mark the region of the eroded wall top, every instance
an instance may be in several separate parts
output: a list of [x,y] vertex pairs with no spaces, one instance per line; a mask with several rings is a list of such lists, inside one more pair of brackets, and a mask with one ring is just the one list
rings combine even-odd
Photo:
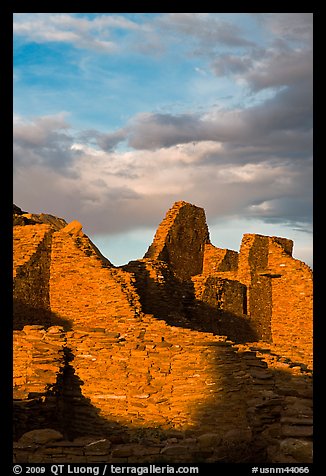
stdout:
[[210,243],[208,227],[207,227],[204,209],[180,200],[174,204],[172,208],[168,211],[164,219],[159,226],[153,241],[144,257],[147,258],[161,260],[169,264],[176,277],[182,280],[186,280],[197,274],[201,274],[203,267],[203,261],[205,244]]

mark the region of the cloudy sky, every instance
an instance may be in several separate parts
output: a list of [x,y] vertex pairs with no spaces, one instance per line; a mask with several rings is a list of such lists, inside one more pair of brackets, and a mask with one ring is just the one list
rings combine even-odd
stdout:
[[244,232],[287,237],[295,240],[294,256],[312,265],[312,13],[16,13],[14,18],[14,203],[29,212],[54,214],[70,221],[77,218],[83,225],[83,230],[116,266],[142,257],[151,242],[158,224],[175,201],[184,200],[205,208],[212,243],[219,247],[238,250]]

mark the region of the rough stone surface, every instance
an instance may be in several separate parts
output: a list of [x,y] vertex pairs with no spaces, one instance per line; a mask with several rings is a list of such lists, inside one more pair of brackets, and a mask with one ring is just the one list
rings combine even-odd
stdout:
[[18,443],[21,445],[26,445],[34,444],[39,445],[56,442],[57,441],[63,440],[63,435],[59,432],[52,429],[40,429],[36,430],[30,431],[26,433],[19,439]]
[[166,216],[160,225],[155,235],[154,240],[144,257],[166,262],[177,277],[182,280],[189,279],[191,276],[202,273],[205,244],[209,243],[209,234],[206,222],[204,210],[186,202],[182,201],[175,203],[173,207],[167,212]]
[[14,215],[20,221],[14,228],[14,455],[16,463],[81,463],[110,462],[114,463],[199,462],[307,463],[312,461],[312,276],[309,267],[291,257],[293,242],[284,238],[245,234],[239,252],[216,248],[210,242],[203,209],[184,202],[177,202],[163,220],[145,257],[119,268],[114,267],[100,252],[76,223],[68,225],[42,214],[35,216],[14,207]]
[[65,227],[61,230],[72,235],[82,236],[83,235],[82,231],[82,227],[81,223],[76,220],[75,220],[71,222]]

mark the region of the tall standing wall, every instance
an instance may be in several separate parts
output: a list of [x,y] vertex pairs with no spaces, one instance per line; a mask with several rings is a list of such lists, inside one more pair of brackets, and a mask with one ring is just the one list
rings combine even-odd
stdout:
[[52,233],[51,227],[47,225],[14,226],[14,270],[13,274],[14,278],[13,289],[13,325],[14,329],[22,329],[24,325],[49,323],[50,305],[49,292],[50,260]]
[[252,325],[260,339],[270,342],[272,338],[271,324],[272,312],[272,289],[270,277],[260,275],[267,268],[268,262],[268,237],[260,235],[250,234],[245,234],[243,237],[240,250],[237,277],[241,283],[245,284],[247,288],[247,307],[246,312],[250,317]]
[[193,276],[202,273],[205,244],[209,242],[209,233],[206,221],[204,209],[188,203],[181,201],[175,203],[173,207],[167,212],[166,216],[159,226],[152,243],[144,257],[166,262],[176,277],[182,281],[188,280]]
[[313,281],[312,270],[304,263],[291,257],[291,249],[286,247],[274,237],[269,237],[269,249],[268,268],[272,276],[276,276],[272,281],[272,294],[273,310],[271,322],[272,336],[272,341],[277,345],[284,350],[295,360],[306,363],[311,369],[313,362]]

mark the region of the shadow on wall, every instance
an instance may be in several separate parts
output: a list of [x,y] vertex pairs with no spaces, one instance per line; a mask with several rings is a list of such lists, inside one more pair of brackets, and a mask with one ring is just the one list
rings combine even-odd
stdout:
[[32,430],[49,428],[50,427],[62,433],[65,439],[71,440],[77,436],[90,435],[95,435],[99,434],[99,429],[103,429],[106,421],[101,419],[98,414],[100,412],[91,404],[89,400],[82,395],[81,388],[84,382],[76,375],[74,370],[70,363],[73,359],[70,349],[64,347],[65,359],[65,365],[63,371],[58,375],[56,383],[46,394],[33,392],[28,394],[28,400],[14,400],[14,406],[13,411],[14,417],[13,421],[14,427],[13,435],[15,442],[25,433]]
[[[111,443],[111,451],[115,450],[116,445],[127,445],[124,451],[131,451],[130,445],[137,444],[147,448],[157,447],[161,453],[147,458],[150,451],[137,458],[139,462],[166,462],[169,457],[171,461],[204,462],[211,457],[211,462],[236,463],[244,462],[257,464],[270,461],[270,449],[277,450],[277,440],[284,440],[285,436],[282,432],[281,420],[285,415],[287,423],[283,425],[289,434],[291,418],[297,421],[301,418],[304,426],[311,417],[311,408],[307,403],[311,396],[311,391],[307,387],[303,376],[291,376],[288,371],[275,371],[266,369],[266,364],[259,359],[254,352],[239,353],[235,354],[231,346],[208,347],[215,364],[211,378],[217,382],[220,390],[214,393],[199,406],[192,407],[191,398],[180,416],[186,419],[189,412],[194,415],[193,426],[187,430],[174,428],[173,421],[170,429],[163,429],[158,425],[124,425],[112,419],[101,417],[99,408],[92,405],[91,401],[82,394],[83,381],[76,375],[73,366],[74,355],[66,348],[66,364],[53,389],[42,399],[35,396],[27,401],[15,402],[14,411],[16,416],[14,436],[16,441],[26,432],[34,429],[51,428],[61,432],[66,440],[71,441],[79,437],[107,438]],[[301,442],[304,449],[311,446],[311,438],[308,431]],[[239,377],[245,368],[249,373],[251,378],[246,379]],[[300,462],[310,462],[307,453]],[[56,462],[55,455],[49,457],[49,462]],[[107,462],[111,456],[103,456],[103,462]],[[293,433],[297,431],[298,427],[294,426]],[[305,431],[310,428],[301,426]],[[267,393],[272,397],[266,398]],[[35,452],[36,463],[38,457]]]
[[125,270],[134,273],[136,280],[135,284],[140,300],[143,312],[147,314],[151,314],[156,318],[164,321],[170,325],[192,329],[205,332],[211,332],[217,335],[222,335],[226,336],[231,340],[237,343],[256,342],[259,337],[252,324],[249,317],[245,316],[244,314],[240,316],[232,312],[224,310],[195,298],[195,289],[192,281],[186,281],[182,282],[178,280],[167,270],[163,269],[161,276],[163,278],[160,282],[151,277],[145,261],[138,261],[136,265],[133,263],[131,268],[128,264],[122,268]]
[[[157,405],[151,398],[141,401],[132,409],[128,408],[129,416],[133,410],[136,414],[146,413],[146,422],[123,424],[112,415],[102,416],[100,408],[93,405],[91,400],[83,395],[82,388],[84,383],[75,372],[73,352],[65,347],[65,365],[54,386],[46,395],[31,394],[28,399],[14,401],[14,432],[16,441],[24,433],[33,429],[52,428],[61,432],[67,441],[84,436],[108,438],[112,445],[139,444],[167,449],[166,457],[171,455],[171,460],[186,461],[203,462],[210,458],[215,462],[234,463],[240,462],[259,463],[270,461],[268,450],[272,440],[273,446],[278,438],[285,438],[281,434],[281,418],[285,415],[289,421],[298,410],[294,399],[300,399],[306,385],[302,376],[293,377],[286,371],[270,372],[254,352],[236,352],[231,343],[206,343],[199,337],[189,353],[193,352],[193,364],[186,369],[194,373],[204,373],[208,367],[209,378],[200,388],[201,402],[193,398],[198,390],[197,381],[192,374],[187,381],[195,385],[195,389],[187,383],[174,397],[175,414],[170,421],[171,400],[167,399],[161,403],[162,415],[166,415],[165,428],[158,424],[151,424],[151,405]],[[165,322],[176,327],[228,336],[232,340],[239,343],[257,340],[248,320],[216,308],[195,299],[192,284],[168,280],[158,284],[144,267],[141,280],[137,279],[136,284],[144,311]],[[67,320],[47,310],[33,307],[15,300],[15,330],[29,324],[40,324],[46,327],[61,324],[67,331],[73,327]],[[196,362],[196,346],[201,346],[206,357],[202,363]],[[186,345],[182,336],[175,332],[175,344]],[[160,453],[155,456],[155,462],[166,461]],[[140,337],[137,342],[146,344],[146,338]],[[275,385],[276,378],[280,384],[280,393]],[[293,410],[288,413],[288,406],[293,403]],[[174,378],[173,368],[167,377]],[[297,382],[299,391],[293,390]],[[173,359],[172,352],[169,359]]]
[[72,323],[68,320],[51,311],[51,310],[43,307],[39,307],[28,304],[25,301],[15,298],[13,300],[13,330],[22,330],[25,325],[41,325],[46,328],[53,326],[62,326],[66,332],[67,331],[72,329]]

